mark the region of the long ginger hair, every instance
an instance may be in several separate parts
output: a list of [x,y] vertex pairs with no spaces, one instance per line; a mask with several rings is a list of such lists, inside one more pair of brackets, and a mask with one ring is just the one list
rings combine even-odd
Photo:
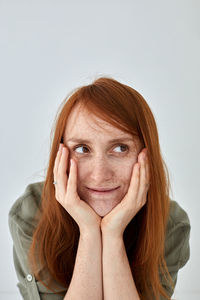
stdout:
[[[144,98],[134,89],[110,77],[99,77],[91,84],[82,86],[73,90],[62,102],[56,117],[51,144],[49,161],[41,196],[41,203],[36,215],[37,225],[33,232],[33,236],[28,255],[28,262],[37,280],[49,289],[57,294],[63,293],[53,288],[54,281],[67,290],[71,280],[78,246],[80,232],[77,223],[55,198],[55,189],[53,183],[53,168],[59,144],[64,142],[64,133],[69,114],[76,104],[81,104],[91,113],[124,131],[140,138],[143,147],[147,147],[151,181],[147,196],[147,200],[145,204],[131,221],[125,229],[123,237],[127,255],[132,273],[140,299],[160,299],[160,294],[170,300],[160,281],[159,272],[163,275],[167,284],[174,288],[172,279],[168,271],[164,256],[166,229],[169,215],[170,203],[169,191],[171,189],[167,167],[161,155],[157,126],[153,114]],[[45,269],[51,278],[45,282],[46,277],[41,274]]]

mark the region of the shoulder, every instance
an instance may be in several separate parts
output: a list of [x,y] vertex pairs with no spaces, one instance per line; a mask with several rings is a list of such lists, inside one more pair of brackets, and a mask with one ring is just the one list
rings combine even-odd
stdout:
[[174,270],[174,268],[178,269],[183,267],[189,259],[190,253],[189,241],[190,235],[190,229],[191,229],[189,217],[186,211],[175,201],[170,199],[170,211],[167,226],[166,232],[165,247],[165,254],[167,261],[168,265],[170,265]]
[[[188,214],[181,206],[179,203],[171,199],[170,200],[170,209],[167,226],[166,231],[166,238],[169,238],[172,233],[177,233],[180,231],[182,231],[183,235],[187,234],[188,231],[190,231],[190,222]],[[176,230],[179,228],[181,230]]]
[[179,203],[178,203],[174,200],[170,199],[170,211],[169,222],[175,225],[176,224],[178,223],[186,226],[190,225],[190,223],[188,215],[186,211],[181,207]]
[[[174,200],[170,199],[170,211],[166,230],[165,241],[165,252],[164,254],[167,267],[172,279],[175,287],[177,280],[178,272],[188,261],[190,257],[190,246],[189,242],[190,234],[190,221],[187,212]],[[173,289],[166,280],[161,272],[159,271],[161,282],[163,286],[171,298],[174,291]]]
[[[27,299],[63,299],[64,294],[66,293],[66,289],[63,290],[63,287],[61,287],[64,292],[63,296],[53,294],[51,290],[47,289],[41,282],[36,280],[32,271],[30,267],[27,254],[29,250],[32,240],[32,234],[37,222],[35,219],[36,212],[40,209],[42,189],[43,189],[44,181],[29,184],[25,189],[22,195],[18,197],[10,209],[9,214],[9,226],[11,234],[13,241],[13,259],[18,281],[17,285],[20,291],[21,295]],[[48,270],[45,275],[49,276]],[[56,282],[56,283],[60,289],[60,285]]]
[[11,207],[8,214],[9,224],[12,222],[21,227],[22,227],[28,231],[32,229],[32,227],[36,225],[35,222],[35,215],[39,208],[40,208],[41,200],[42,189],[44,184],[44,180],[39,182],[31,183],[26,187],[24,192],[17,198]]

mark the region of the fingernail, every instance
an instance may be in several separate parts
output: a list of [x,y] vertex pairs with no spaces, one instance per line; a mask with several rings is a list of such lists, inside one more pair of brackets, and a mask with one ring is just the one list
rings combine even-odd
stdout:
[[62,145],[60,142],[59,147],[59,151],[61,149]]

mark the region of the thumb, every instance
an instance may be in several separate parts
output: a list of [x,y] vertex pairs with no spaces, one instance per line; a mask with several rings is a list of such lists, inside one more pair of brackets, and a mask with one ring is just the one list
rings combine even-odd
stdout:
[[70,198],[70,202],[71,200],[76,198],[77,190],[77,166],[74,160],[72,159],[70,159],[70,166],[68,182],[67,187],[68,195]]

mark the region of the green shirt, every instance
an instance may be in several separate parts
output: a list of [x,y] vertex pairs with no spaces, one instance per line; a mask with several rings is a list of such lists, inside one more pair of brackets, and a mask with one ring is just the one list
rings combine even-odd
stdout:
[[[41,194],[44,181],[40,182],[36,182],[28,185],[22,195],[15,201],[10,210],[8,219],[9,227],[13,241],[13,259],[18,281],[17,285],[24,300],[40,300],[38,299],[47,300],[62,300],[68,289],[57,284],[59,290],[63,290],[63,296],[55,294],[48,289],[40,282],[35,279],[28,266],[27,261],[27,252],[30,246],[32,239],[31,233],[36,226],[33,219],[36,212],[41,201]],[[165,257],[169,272],[170,273],[175,285],[177,281],[177,276],[179,269],[183,267],[189,259],[190,255],[189,236],[190,238],[190,222],[187,214],[176,201],[170,199],[170,214],[167,226],[167,230],[165,244]],[[164,280],[160,274],[162,285],[171,297],[174,291],[164,284]],[[159,299],[163,300],[165,298],[162,297]]]

